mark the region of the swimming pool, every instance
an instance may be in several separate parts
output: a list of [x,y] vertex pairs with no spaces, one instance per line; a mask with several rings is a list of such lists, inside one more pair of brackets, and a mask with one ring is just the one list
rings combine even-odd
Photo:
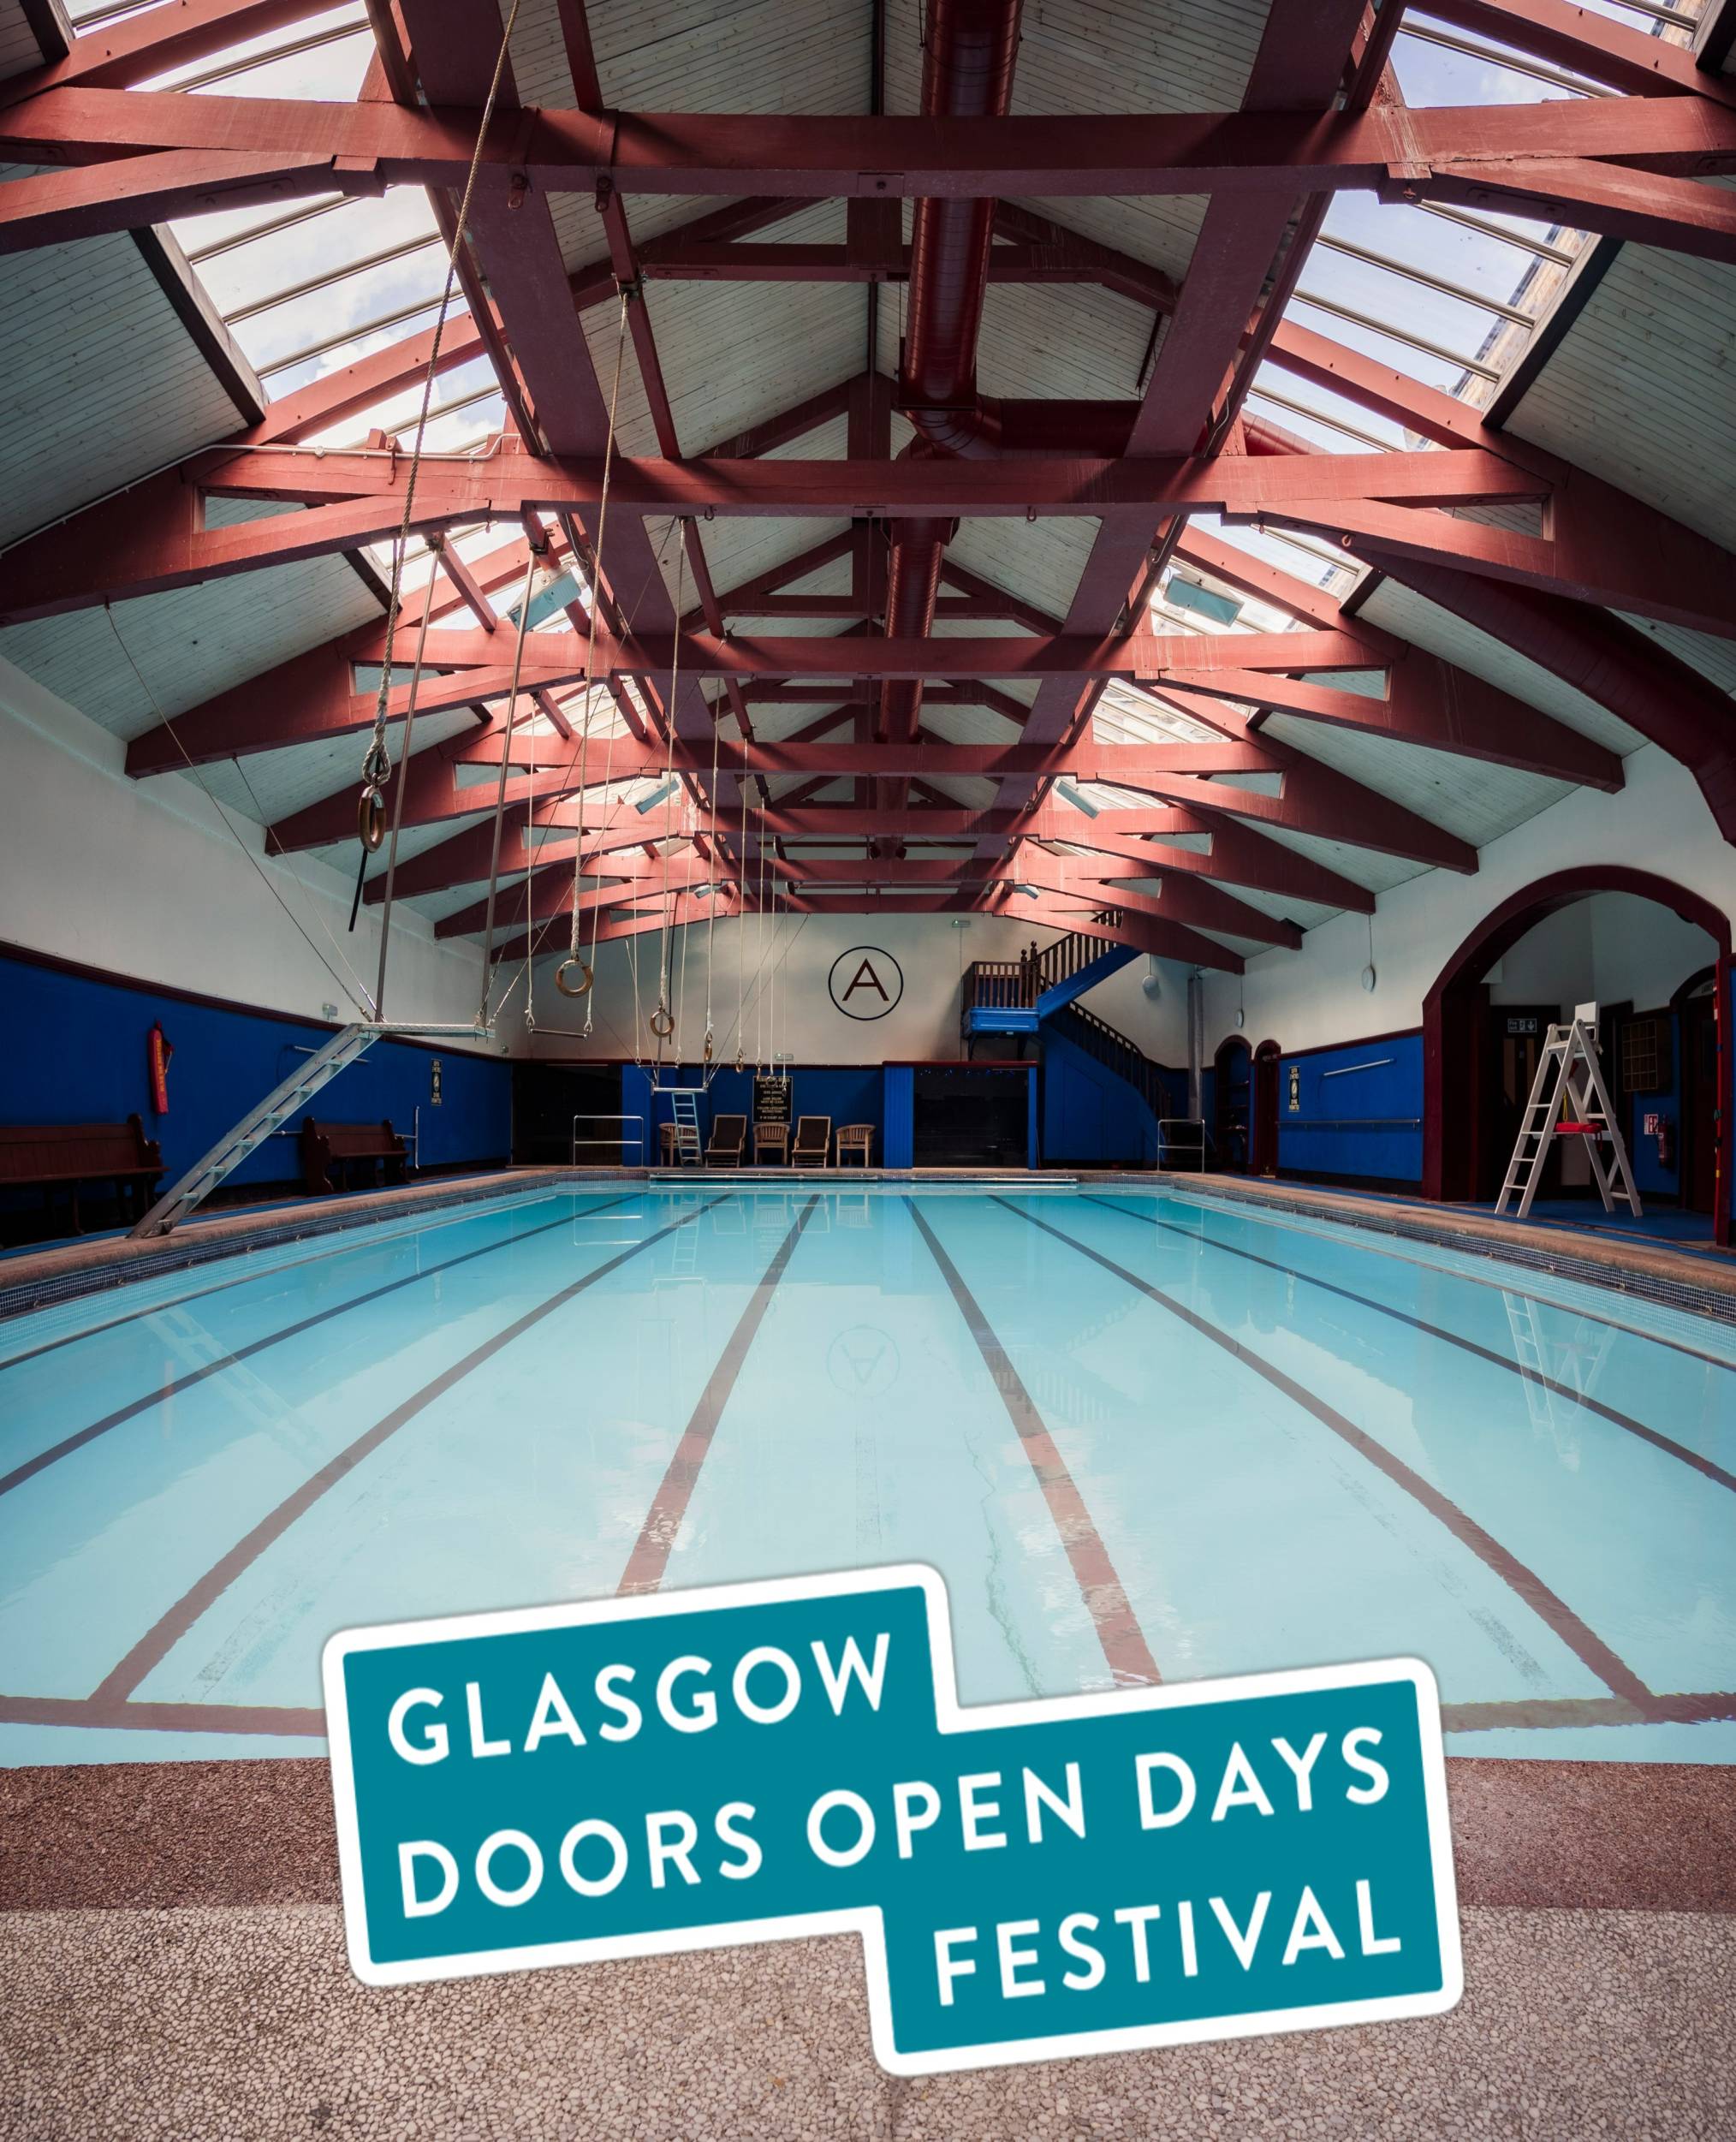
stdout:
[[319,1752],[318,1651],[334,1629],[411,1616],[910,1560],[933,1563],[949,1586],[966,1702],[1414,1652],[1436,1669],[1454,1752],[1736,1761],[1736,1330],[1709,1317],[1417,1241],[1144,1184],[841,1187],[788,1179],[544,1186],[202,1264],[0,1324],[0,1760],[9,1764]]

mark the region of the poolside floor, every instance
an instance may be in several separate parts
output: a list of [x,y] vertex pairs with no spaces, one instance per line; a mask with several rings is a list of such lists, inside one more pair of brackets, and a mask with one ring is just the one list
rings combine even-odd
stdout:
[[1468,1990],[1454,2014],[1433,2020],[903,2082],[882,2074],[870,2053],[861,1961],[853,1940],[812,1941],[376,1992],[353,1980],[344,1955],[323,1764],[287,1761],[19,1770],[0,1775],[0,1892],[15,1907],[0,1918],[0,2127],[6,2136],[557,2138],[863,2138],[863,2142],[991,2142],[991,2138],[1417,2138],[1484,2135],[1568,2142],[1598,2134],[1698,2142],[1736,2133],[1736,2065],[1728,2057],[1736,1990],[1736,1774],[1699,1766],[1449,1761]]

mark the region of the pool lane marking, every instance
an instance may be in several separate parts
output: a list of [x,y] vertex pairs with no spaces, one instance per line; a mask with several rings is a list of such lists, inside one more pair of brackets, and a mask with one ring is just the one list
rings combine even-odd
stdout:
[[0,1496],[3,1496],[53,1463],[159,1403],[256,1354],[330,1320],[466,1263],[529,1241],[577,1219],[603,1212],[639,1193],[629,1192],[579,1214],[565,1214],[555,1220],[433,1264],[320,1311],[296,1323],[268,1334],[233,1352],[226,1352],[193,1371],[150,1392],[64,1438],[0,1477]]
[[[372,1242],[356,1239],[356,1229],[339,1231],[348,1235],[327,1248],[229,1276],[47,1341],[0,1360],[0,1374],[63,1347],[205,1298],[333,1258],[391,1247],[481,1217],[526,1211],[551,1201],[553,1194],[526,1194],[516,1199],[470,1199],[455,1207],[430,1206],[427,1210],[446,1211],[447,1218],[403,1227]],[[120,1287],[152,1283],[148,1276],[117,1282]],[[250,1253],[243,1243],[229,1254],[246,1258]],[[45,1311],[19,1312],[20,1320]],[[356,1228],[364,1229],[372,1223],[362,1220]]]
[[964,1279],[912,1198],[904,1200],[976,1343],[1045,1500],[1115,1681],[1120,1686],[1156,1686],[1162,1679],[1131,1603],[1086,1502],[1016,1368]]
[[[1369,1223],[1347,1215],[1342,1219],[1279,1208],[1255,1197],[1204,1197],[1167,1187],[1162,1194],[1194,1211],[1228,1211],[1280,1234],[1291,1233],[1330,1242],[1353,1229],[1357,1235],[1353,1248],[1537,1304],[1671,1349],[1735,1375],[1736,1362],[1680,1340],[1619,1320],[1607,1314],[1531,1292],[1524,1288],[1406,1253],[1365,1238],[1372,1230]],[[1448,1253],[1474,1258],[1485,1264],[1502,1262],[1499,1247],[1486,1254],[1438,1245]],[[1594,1290],[1597,1282],[1563,1277],[1561,1284]],[[1709,1312],[1675,1308],[1672,1314],[1704,1316]]]
[[127,1699],[210,1606],[261,1554],[326,1492],[406,1424],[547,1317],[639,1254],[728,1200],[722,1195],[688,1212],[566,1285],[422,1386],[336,1455],[260,1520],[146,1633],[98,1687],[89,1699],[95,1705]]
[[1462,1336],[1390,1305],[1308,1272],[1166,1221],[1144,1216],[1098,1197],[1081,1193],[1081,1199],[1137,1223],[1167,1230],[1194,1244],[1248,1261],[1368,1308],[1444,1342],[1567,1399],[1682,1461],[1727,1489],[1736,1492],[1736,1474],[1666,1435],[1554,1377],[1525,1369],[1519,1363]]
[[[324,1739],[326,1720],[321,1708],[123,1699],[99,1704],[89,1698],[0,1695],[0,1727],[25,1725],[66,1729]],[[1687,1725],[1736,1721],[1736,1690],[1652,1695],[1644,1708],[1616,1695],[1442,1703],[1442,1719],[1445,1731],[1463,1733],[1508,1728],[1539,1731],[1665,1723]]]
[[804,1205],[757,1283],[700,1396],[653,1498],[617,1587],[617,1596],[654,1592],[661,1586],[675,1541],[716,1428],[776,1288],[821,1198],[817,1193]]
[[1243,1363],[1311,1414],[1430,1512],[1508,1586],[1608,1688],[1644,1709],[1655,1701],[1651,1690],[1539,1576],[1430,1483],[1327,1402],[1219,1328],[1086,1243],[997,1196],[993,1201],[1103,1268]]

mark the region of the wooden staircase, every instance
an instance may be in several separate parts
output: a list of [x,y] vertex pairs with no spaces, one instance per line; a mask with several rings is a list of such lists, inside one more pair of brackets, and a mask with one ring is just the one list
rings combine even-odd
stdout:
[[1073,931],[1041,949],[1034,943],[1020,960],[973,961],[964,975],[961,1009],[961,1033],[966,1043],[981,1033],[1036,1033],[1043,1019],[1055,1015],[1097,982],[1121,968],[1137,955],[1132,949],[1085,933]]

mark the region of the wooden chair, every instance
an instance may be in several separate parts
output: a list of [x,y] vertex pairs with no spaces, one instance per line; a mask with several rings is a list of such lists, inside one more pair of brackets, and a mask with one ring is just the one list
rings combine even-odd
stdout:
[[873,1127],[868,1124],[853,1124],[841,1127],[836,1134],[835,1143],[837,1164],[841,1168],[847,1164],[847,1156],[852,1156],[865,1170],[871,1166]]
[[797,1119],[794,1142],[790,1150],[791,1166],[824,1167],[828,1163],[831,1144],[831,1118],[821,1116],[803,1116]]
[[57,1189],[69,1191],[73,1233],[82,1232],[78,1192],[82,1183],[112,1181],[127,1199],[128,1209],[142,1209],[154,1193],[163,1166],[158,1144],[145,1136],[141,1116],[134,1113],[123,1122],[0,1127],[0,1187],[33,1187],[43,1188],[51,1211]]
[[788,1122],[756,1124],[753,1128],[753,1157],[756,1164],[785,1165],[788,1163],[791,1128]]
[[395,1133],[389,1118],[376,1123],[320,1122],[310,1116],[304,1120],[300,1140],[305,1188],[309,1194],[330,1194],[335,1188],[332,1175],[334,1166],[347,1185],[352,1163],[366,1162],[369,1184],[373,1183],[375,1163],[383,1162],[384,1180],[388,1184],[403,1182],[407,1153],[404,1140]]
[[743,1160],[748,1125],[746,1116],[739,1114],[720,1114],[714,1118],[710,1138],[704,1157],[706,1165],[741,1166]]

